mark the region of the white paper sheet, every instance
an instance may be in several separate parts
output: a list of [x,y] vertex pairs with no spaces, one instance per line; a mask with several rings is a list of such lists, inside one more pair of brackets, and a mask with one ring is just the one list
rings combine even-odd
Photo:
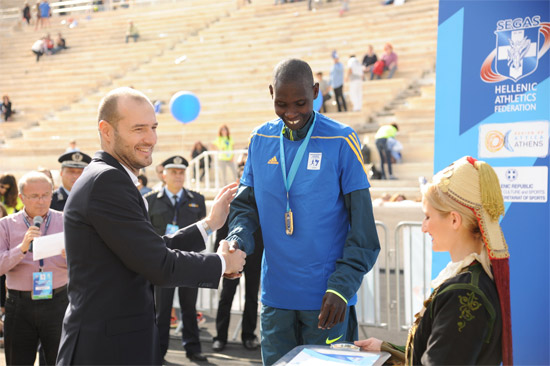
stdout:
[[289,362],[288,361],[287,366],[341,366],[345,365],[366,366],[371,366],[378,360],[379,356],[368,352],[347,351],[333,350],[323,350],[317,351],[308,349],[304,349]]
[[34,239],[33,244],[33,260],[37,260],[59,255],[65,247],[64,236],[64,232],[39,237]]

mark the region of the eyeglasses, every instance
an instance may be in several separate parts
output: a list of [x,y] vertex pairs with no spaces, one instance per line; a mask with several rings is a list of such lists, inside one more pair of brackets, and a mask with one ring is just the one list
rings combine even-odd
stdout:
[[34,194],[29,196],[27,195],[22,194],[22,196],[31,201],[36,201],[34,202],[41,200],[47,201],[47,200],[51,199],[52,195],[52,193],[46,193],[48,194],[40,195]]

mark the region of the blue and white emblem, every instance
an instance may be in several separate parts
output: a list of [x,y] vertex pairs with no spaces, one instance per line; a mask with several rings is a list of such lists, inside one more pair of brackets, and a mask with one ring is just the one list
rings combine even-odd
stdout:
[[321,166],[322,157],[322,153],[316,153],[311,152],[309,155],[308,159],[307,170],[320,170]]
[[515,81],[529,75],[535,71],[538,65],[539,35],[540,26],[519,28],[495,31],[497,40],[495,68],[496,73]]

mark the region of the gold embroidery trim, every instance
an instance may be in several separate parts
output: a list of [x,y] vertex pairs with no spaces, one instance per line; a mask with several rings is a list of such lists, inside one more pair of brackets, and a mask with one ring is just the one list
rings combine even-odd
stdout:
[[470,292],[465,296],[458,295],[461,306],[459,308],[461,314],[458,319],[463,319],[462,321],[458,321],[457,326],[458,324],[458,331],[461,332],[469,321],[470,321],[476,318],[472,313],[480,308],[482,305],[479,301],[474,292]]

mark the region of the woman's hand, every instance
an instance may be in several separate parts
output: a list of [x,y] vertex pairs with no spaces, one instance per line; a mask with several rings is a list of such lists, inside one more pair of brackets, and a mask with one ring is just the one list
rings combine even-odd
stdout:
[[380,352],[381,350],[382,341],[376,338],[371,337],[365,340],[361,340],[357,341],[354,342],[355,345],[360,347],[362,352],[363,351]]

